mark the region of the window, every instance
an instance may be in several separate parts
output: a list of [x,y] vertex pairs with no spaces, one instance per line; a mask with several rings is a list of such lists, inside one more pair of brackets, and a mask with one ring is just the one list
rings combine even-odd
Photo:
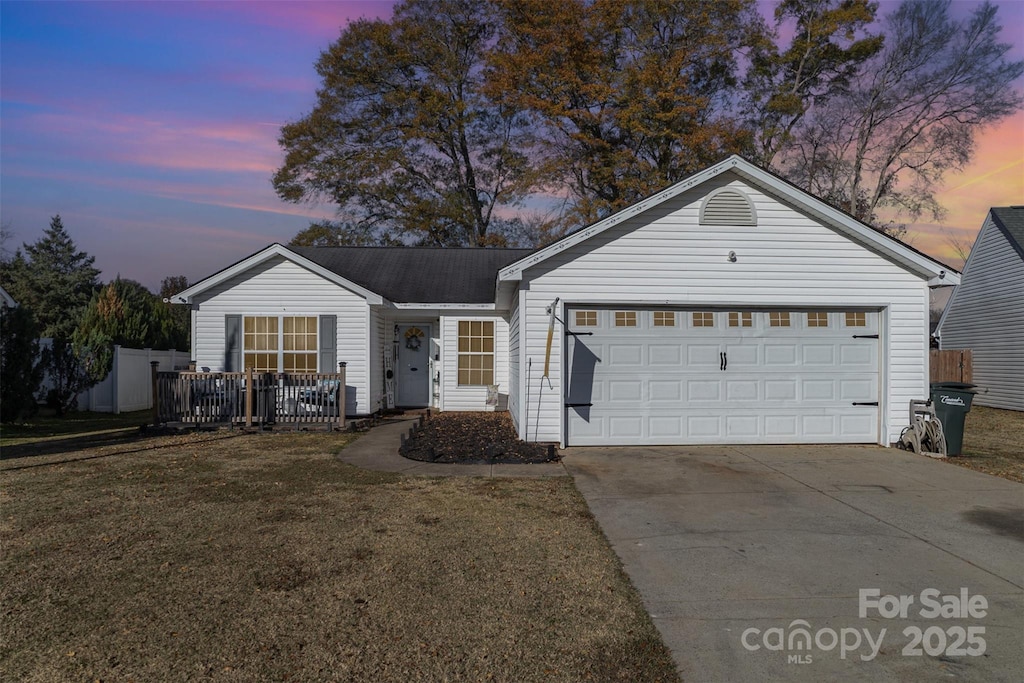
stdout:
[[693,327],[714,327],[714,314],[711,312],[693,312],[692,315]]
[[772,311],[769,314],[769,323],[771,327],[790,327],[790,312]]
[[251,368],[257,372],[317,372],[317,350],[318,318],[314,316],[264,316],[260,317],[248,316],[244,318],[243,348],[245,368]]
[[676,323],[675,313],[671,311],[655,311],[653,314],[653,325],[656,327],[674,327]]
[[283,317],[283,367],[285,372],[317,372],[317,333],[318,321],[317,317]]
[[597,311],[575,311],[575,325],[578,327],[590,327],[597,326]]
[[633,311],[615,311],[615,327],[637,327],[637,314]]
[[752,327],[752,312],[730,312],[728,318],[729,322],[728,323],[729,327]]
[[467,321],[458,321],[458,385],[463,386],[485,386],[494,384],[494,321]]
[[845,312],[845,323],[847,327],[866,327],[866,312]]
[[828,327],[828,316],[827,312],[807,312],[807,324],[808,328],[817,327]]

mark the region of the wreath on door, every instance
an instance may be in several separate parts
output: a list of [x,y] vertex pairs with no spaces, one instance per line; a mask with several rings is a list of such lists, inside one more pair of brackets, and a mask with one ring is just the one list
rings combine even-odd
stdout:
[[421,346],[424,334],[418,327],[409,327],[405,334],[405,347],[411,350],[418,350]]

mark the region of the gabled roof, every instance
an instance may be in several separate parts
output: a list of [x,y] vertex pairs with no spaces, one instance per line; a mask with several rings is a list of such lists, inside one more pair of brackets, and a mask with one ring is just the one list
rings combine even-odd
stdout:
[[530,253],[527,249],[382,247],[290,247],[274,244],[197,283],[174,297],[176,303],[187,303],[195,296],[273,257],[286,258],[367,299],[368,303],[381,305],[384,301],[408,303],[453,304],[494,304],[495,275],[500,268]]
[[495,275],[499,269],[531,253],[529,249],[472,248],[371,247],[290,247],[292,251],[382,296],[392,302],[413,303],[493,303],[495,296]]
[[994,207],[989,210],[994,224],[1001,230],[1020,257],[1024,260],[1024,206],[1012,206],[1008,207]]
[[292,251],[280,244],[275,243],[256,253],[239,261],[204,279],[171,298],[174,303],[191,303],[192,297],[224,282],[263,262],[275,257],[283,257],[363,297],[371,304],[379,304],[383,302],[381,295],[357,284]]
[[850,239],[922,277],[928,278],[930,284],[954,285],[959,283],[959,276],[955,270],[879,231],[808,193],[784,179],[759,167],[737,155],[733,155],[715,165],[691,175],[668,188],[577,231],[503,268],[498,275],[499,282],[521,280],[523,271],[556,255],[635,216],[655,207],[726,172],[734,172],[747,181],[812,215]]
[[[964,267],[964,272],[970,280],[971,265],[978,251],[977,246],[981,242],[986,230],[992,227],[999,230],[1019,256],[1024,260],[1024,206],[1013,206],[1009,207],[991,207],[977,235]],[[935,331],[940,335],[943,327],[961,288],[958,287],[947,301],[941,317]]]

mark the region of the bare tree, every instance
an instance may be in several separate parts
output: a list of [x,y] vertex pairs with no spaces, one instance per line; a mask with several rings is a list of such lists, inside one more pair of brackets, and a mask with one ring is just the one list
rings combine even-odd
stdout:
[[938,221],[944,214],[933,193],[947,172],[963,170],[973,157],[977,132],[1020,109],[1024,99],[1012,86],[1024,71],[1024,61],[1013,62],[1004,59],[1011,46],[998,41],[997,7],[984,2],[963,22],[950,18],[948,0],[905,0],[886,20],[886,49],[867,62],[859,77],[853,80],[847,91],[804,120],[793,146],[783,158],[781,171],[790,179],[861,219],[894,233],[902,228],[895,220],[881,225],[877,211],[888,208],[896,216],[914,220],[926,213]]

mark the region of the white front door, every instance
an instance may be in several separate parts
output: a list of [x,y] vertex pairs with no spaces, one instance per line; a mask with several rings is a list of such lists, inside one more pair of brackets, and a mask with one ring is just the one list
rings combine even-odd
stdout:
[[807,310],[710,311],[584,307],[569,310],[568,329],[578,335],[567,338],[568,382],[566,389],[567,444],[576,445],[743,443],[876,443],[879,429],[880,347],[877,311]]
[[425,324],[398,325],[396,389],[396,405],[403,407],[427,407],[430,402],[430,326]]

